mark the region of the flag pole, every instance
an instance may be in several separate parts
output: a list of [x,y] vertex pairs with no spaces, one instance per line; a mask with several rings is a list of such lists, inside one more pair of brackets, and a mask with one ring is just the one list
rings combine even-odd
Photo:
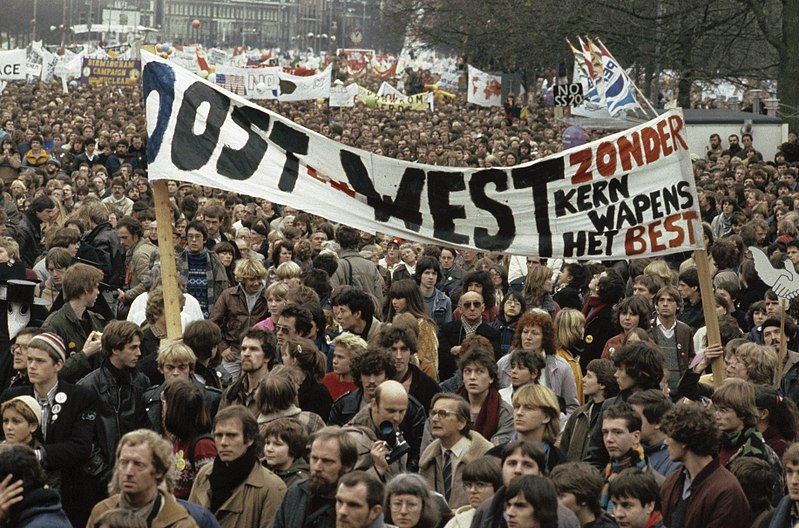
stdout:
[[621,70],[621,74],[625,76],[629,81],[634,88],[637,94],[644,100],[646,104],[652,112],[652,117],[656,117],[659,115],[658,111],[654,108],[649,100],[641,91],[628,75],[621,65],[607,48],[604,44],[599,37],[596,37],[597,42],[602,46],[602,51],[607,53],[610,58],[620,66]]
[[[697,267],[700,291],[702,299],[703,312],[707,331],[706,336],[708,346],[721,344],[721,340],[713,288],[710,271],[710,266],[707,252],[705,248],[694,250],[694,259]],[[725,376],[725,369],[722,355],[714,359],[711,364],[714,387],[719,387],[723,381]]]
[[164,313],[166,320],[167,339],[177,339],[181,337],[182,333],[180,301],[181,292],[178,287],[174,244],[173,237],[173,221],[169,201],[169,195],[167,187],[167,181],[162,179],[153,182],[153,191],[158,239],[164,304]]

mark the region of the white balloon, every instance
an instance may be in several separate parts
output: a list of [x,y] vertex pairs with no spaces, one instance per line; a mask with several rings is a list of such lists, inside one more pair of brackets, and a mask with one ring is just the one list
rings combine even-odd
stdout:
[[266,90],[266,84],[262,82],[261,82],[256,85],[256,90],[260,92]]
[[212,83],[216,83],[216,75],[215,73],[211,73],[210,75],[209,73],[207,80]]

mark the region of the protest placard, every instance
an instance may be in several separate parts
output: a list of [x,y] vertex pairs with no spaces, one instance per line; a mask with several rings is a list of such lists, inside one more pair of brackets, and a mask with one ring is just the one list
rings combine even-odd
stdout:
[[121,60],[84,58],[81,73],[81,82],[85,84],[94,85],[120,85],[135,84],[140,78],[141,65],[139,60]]
[[22,80],[26,78],[27,71],[26,68],[26,49],[0,51],[0,79],[5,80]]
[[143,75],[149,135],[147,149],[151,178],[179,180],[268,199],[373,233],[377,231],[429,243],[521,255],[607,260],[657,256],[703,248],[701,220],[681,111],[675,109],[638,126],[551,156],[514,167],[478,169],[435,166],[387,158],[343,145],[229,93],[152,54],[143,52]]
[[354,106],[355,97],[358,95],[358,85],[354,83],[346,86],[340,85],[331,87],[330,92],[329,105],[331,108],[344,107],[350,107]]
[[488,74],[470,65],[468,67],[468,83],[467,102],[487,107],[496,106],[501,105],[501,76]]

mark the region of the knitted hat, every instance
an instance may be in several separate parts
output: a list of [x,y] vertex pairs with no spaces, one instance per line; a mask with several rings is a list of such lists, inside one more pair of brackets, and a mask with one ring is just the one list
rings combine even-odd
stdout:
[[41,425],[42,417],[42,411],[41,407],[37,401],[33,397],[26,395],[22,395],[14,398],[9,401],[19,401],[23,404],[27,406],[36,418],[38,424]]
[[66,361],[66,348],[63,339],[57,334],[49,332],[44,332],[33,337],[29,343],[29,346],[33,346],[37,344],[43,344],[47,346],[55,352],[60,357],[62,361]]

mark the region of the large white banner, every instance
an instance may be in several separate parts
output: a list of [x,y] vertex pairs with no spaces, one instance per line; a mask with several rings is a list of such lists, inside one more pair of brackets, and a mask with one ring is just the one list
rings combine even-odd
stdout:
[[317,99],[326,99],[330,97],[330,87],[331,81],[332,65],[329,65],[326,69],[312,76],[299,76],[290,74],[283,71],[279,72],[280,83],[280,91],[278,97],[279,101],[297,101]]
[[331,108],[342,107],[353,107],[355,103],[355,98],[358,94],[358,85],[353,83],[345,86],[343,85],[338,85],[331,87],[330,92],[329,105]]
[[701,222],[681,110],[672,110],[645,124],[531,163],[507,168],[474,169],[436,166],[399,161],[342,145],[216,86],[152,54],[143,52],[143,82],[148,130],[147,152],[151,178],[184,181],[266,199],[298,208],[370,232],[380,232],[425,242],[512,254],[591,259],[615,259],[663,255],[703,247]]
[[408,96],[385,81],[383,81],[377,93],[377,97],[386,97],[390,99],[404,99]]
[[501,76],[491,75],[469,65],[468,68],[468,87],[467,102],[487,107],[502,105],[501,96]]
[[27,71],[26,66],[26,49],[0,51],[0,79],[5,80],[22,80],[26,78]]

